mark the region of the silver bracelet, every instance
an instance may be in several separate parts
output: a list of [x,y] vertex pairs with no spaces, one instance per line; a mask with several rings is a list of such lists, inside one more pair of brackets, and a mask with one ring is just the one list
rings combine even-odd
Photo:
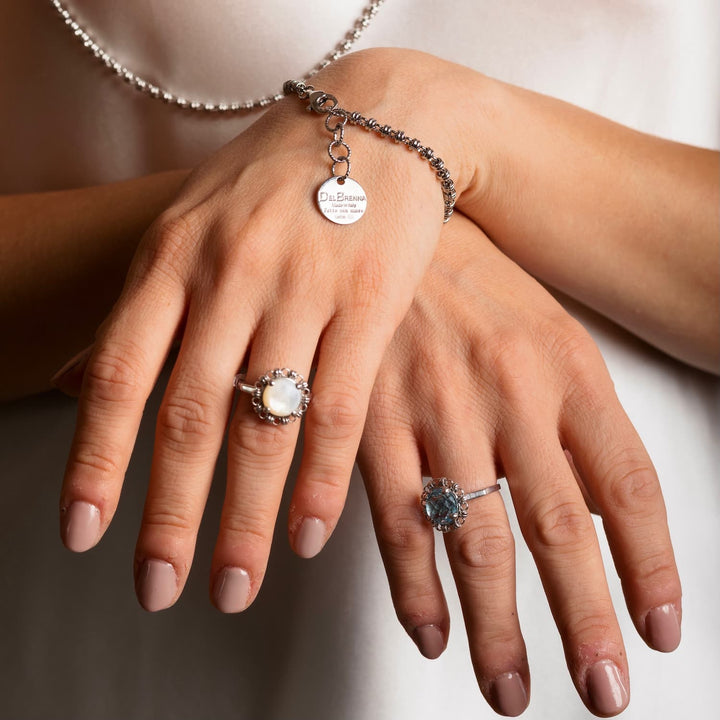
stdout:
[[[367,206],[367,198],[363,189],[358,182],[349,177],[351,168],[351,151],[344,139],[345,127],[348,123],[359,126],[400,143],[415,151],[430,164],[441,184],[444,204],[444,223],[448,222],[453,212],[456,198],[455,186],[449,171],[440,157],[436,156],[432,149],[422,145],[418,139],[409,137],[401,130],[395,130],[388,125],[382,125],[372,118],[368,119],[357,112],[350,112],[338,106],[338,101],[333,95],[318,90],[303,81],[288,80],[283,87],[284,95],[296,94],[299,99],[310,101],[307,109],[325,115],[325,128],[334,136],[328,147],[328,153],[332,161],[332,176],[321,185],[318,191],[317,200],[321,213],[331,221],[340,224],[354,223],[362,217]],[[337,176],[336,172],[338,164],[345,164],[345,174]]]

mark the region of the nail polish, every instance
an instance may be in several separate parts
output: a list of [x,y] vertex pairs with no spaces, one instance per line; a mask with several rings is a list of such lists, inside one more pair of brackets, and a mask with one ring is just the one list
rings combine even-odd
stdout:
[[89,503],[81,501],[74,501],[61,516],[61,535],[63,542],[67,548],[74,552],[84,552],[90,549],[97,543],[100,530],[100,513],[97,507]]
[[238,567],[225,567],[218,575],[215,582],[213,596],[216,607],[223,613],[238,613],[247,607],[250,588],[250,578],[246,571]]
[[155,559],[149,559],[144,561],[138,573],[136,588],[137,595],[140,603],[145,610],[155,612],[166,608],[173,604],[177,591],[177,578],[174,567],[169,563]]
[[594,664],[589,670],[587,676],[587,687],[589,699],[594,711],[602,715],[615,715],[624,709],[629,700],[629,693],[618,667],[611,660],[603,660]]
[[522,678],[518,672],[509,672],[496,677],[492,686],[492,694],[496,711],[505,716],[514,717],[518,716],[527,708],[528,702],[528,697],[526,688]]
[[295,539],[295,548],[296,552],[300,557],[307,558],[311,558],[318,554],[322,549],[325,543],[326,527],[324,522],[317,518],[307,517],[302,522],[297,532]]
[[429,659],[436,659],[441,655],[445,647],[445,641],[444,636],[440,628],[432,624],[417,627],[413,633],[412,637],[418,648],[423,656]]
[[681,639],[681,628],[678,614],[674,606],[669,603],[652,609],[647,613],[645,621],[646,639],[649,645],[656,650],[663,652],[670,652],[676,649]]

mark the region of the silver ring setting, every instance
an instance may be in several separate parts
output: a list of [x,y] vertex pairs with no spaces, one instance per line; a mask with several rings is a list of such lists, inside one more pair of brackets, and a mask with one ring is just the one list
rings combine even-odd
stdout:
[[468,502],[473,499],[487,495],[500,490],[499,483],[466,494],[459,485],[445,477],[433,479],[425,485],[420,499],[424,515],[436,530],[445,533],[459,528],[465,521],[468,515]]
[[251,395],[251,406],[260,419],[273,425],[285,425],[295,421],[303,416],[307,410],[311,399],[310,387],[301,374],[288,368],[279,368],[270,371],[261,377],[252,385],[244,383],[245,374],[241,373],[235,376],[233,386],[238,390],[247,394]]

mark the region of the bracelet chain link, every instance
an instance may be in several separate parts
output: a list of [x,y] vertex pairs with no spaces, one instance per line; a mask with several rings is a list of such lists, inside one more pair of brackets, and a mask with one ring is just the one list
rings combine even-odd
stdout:
[[[350,149],[344,141],[344,128],[347,123],[361,127],[378,135],[405,145],[408,149],[416,151],[431,166],[440,182],[444,201],[444,223],[448,222],[453,213],[457,194],[450,172],[440,157],[435,154],[432,148],[423,145],[418,139],[407,136],[404,131],[394,129],[389,125],[380,123],[373,118],[367,118],[358,112],[351,112],[339,107],[337,99],[331,94],[316,90],[314,86],[302,80],[289,80],[284,84],[283,89],[285,95],[293,94],[302,100],[309,100],[308,109],[326,115],[325,126],[333,135],[328,151],[333,163],[332,174],[336,176],[336,164],[346,162],[347,168],[343,178],[347,178],[350,172]],[[342,147],[346,148],[346,155],[336,155],[332,149]],[[335,126],[330,124],[330,117],[339,118]]]

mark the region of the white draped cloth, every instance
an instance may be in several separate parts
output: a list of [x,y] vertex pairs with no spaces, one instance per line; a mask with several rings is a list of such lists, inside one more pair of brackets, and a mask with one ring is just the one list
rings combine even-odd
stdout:
[[[297,559],[288,549],[283,508],[265,583],[255,604],[241,615],[223,616],[208,603],[208,578],[224,483],[222,457],[188,584],[176,607],[154,615],[141,611],[133,593],[132,560],[149,470],[159,390],[150,399],[116,518],[99,546],[83,556],[67,552],[58,540],[58,497],[77,404],[55,392],[0,406],[0,584],[0,718],[69,720],[238,718],[278,720],[377,720],[492,717],[473,676],[459,605],[441,545],[437,549],[453,622],[447,650],[436,662],[423,659],[395,618],[360,478],[354,477],[345,513],[326,549],[312,561]],[[714,0],[454,0],[388,0],[357,47],[389,45],[416,48],[471,66],[491,76],[559,97],[644,131],[707,147],[720,147],[720,5]],[[716,379],[682,365],[580,307],[568,305],[590,330],[603,353],[621,399],[659,470],[684,591],[683,643],[675,653],[665,656],[649,650],[634,632],[606,544],[602,542],[609,581],[627,645],[632,697],[626,719],[707,718],[713,714],[720,663],[720,446],[719,386]],[[59,22],[46,0],[4,1],[0,29],[0,193],[28,192],[96,184],[170,168],[192,166],[243,128],[248,120],[191,115],[140,96],[99,66]],[[330,50],[360,14],[365,0],[304,1],[73,0],[72,6],[106,48],[135,71],[182,94],[213,100],[246,99],[277,91],[285,79],[301,75]],[[561,720],[589,717],[570,681],[559,640],[531,558],[517,532],[519,616],[527,643],[532,676],[532,701],[525,717]]]

